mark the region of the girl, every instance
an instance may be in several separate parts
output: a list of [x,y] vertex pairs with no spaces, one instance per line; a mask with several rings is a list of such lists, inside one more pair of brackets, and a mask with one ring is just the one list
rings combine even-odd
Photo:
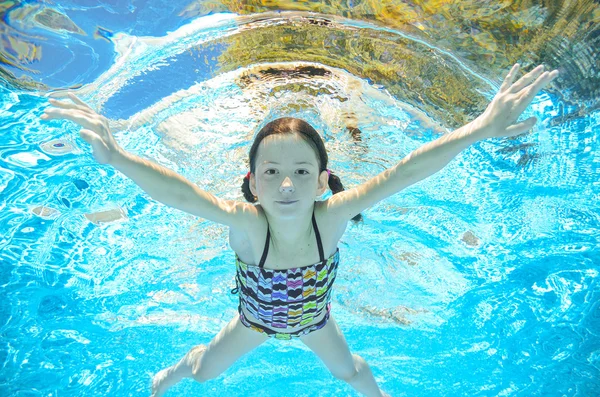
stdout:
[[[152,397],[162,396],[169,387],[186,377],[202,382],[218,377],[240,358],[270,338],[289,340],[297,337],[318,356],[336,378],[343,380],[364,396],[388,396],[378,386],[368,365],[362,357],[349,351],[347,343],[330,310],[331,289],[335,279],[340,257],[337,245],[350,220],[358,220],[363,210],[440,170],[460,152],[475,142],[488,138],[516,136],[532,128],[536,121],[535,116],[521,122],[516,121],[539,91],[558,76],[558,71],[546,72],[541,65],[514,82],[519,69],[516,63],[483,114],[470,123],[412,152],[395,166],[362,184],[345,192],[339,178],[328,169],[328,158],[322,139],[308,123],[295,118],[282,118],[269,123],[258,133],[250,150],[250,169],[244,180],[242,188],[245,197],[251,204],[218,198],[169,170],[128,153],[117,145],[108,127],[108,121],[70,93],[71,103],[50,99],[50,105],[41,117],[45,120],[60,118],[72,120],[84,127],[79,135],[92,146],[95,159],[102,164],[110,164],[129,177],[153,198],[167,205],[230,227],[230,244],[236,254],[236,287],[231,293],[239,293],[238,313],[209,344],[194,347],[176,364],[157,373],[152,381]],[[334,195],[324,201],[315,201],[330,187]]]

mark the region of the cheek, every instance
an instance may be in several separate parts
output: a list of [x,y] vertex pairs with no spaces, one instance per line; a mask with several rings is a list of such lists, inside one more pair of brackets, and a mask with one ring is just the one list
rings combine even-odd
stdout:
[[276,184],[272,181],[264,180],[257,180],[256,183],[256,187],[259,192],[263,193],[268,192],[276,188]]
[[[280,187],[283,182],[282,180],[278,180],[275,178],[270,179],[256,180],[256,187],[258,191],[262,194],[269,192],[278,192]],[[318,180],[315,179],[314,181],[308,178],[299,178],[294,182],[294,187],[303,191],[318,184]]]

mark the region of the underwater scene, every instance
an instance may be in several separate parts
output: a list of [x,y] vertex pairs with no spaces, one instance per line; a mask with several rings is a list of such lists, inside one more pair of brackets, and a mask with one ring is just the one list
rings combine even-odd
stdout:
[[[517,114],[525,132],[474,140],[446,158],[433,152],[409,182],[362,210],[360,221],[349,221],[339,240],[339,265],[327,299],[350,352],[364,358],[381,393],[334,375],[335,371],[304,340],[270,338],[241,356],[205,381],[189,377],[173,384],[164,396],[584,396],[600,396],[600,95],[600,4],[596,1],[329,0],[325,1],[170,0],[0,1],[0,396],[156,396],[156,373],[175,364],[196,346],[209,344],[238,317],[239,296],[234,294],[238,243],[229,226],[172,205],[178,193],[158,184],[153,190],[108,162],[87,140],[86,129],[109,131],[123,151],[170,170],[223,201],[248,203],[241,188],[251,167],[249,152],[258,132],[273,120],[287,116],[305,120],[318,132],[328,153],[327,170],[353,192],[411,158],[432,142],[441,142],[487,115],[513,78],[522,87],[538,65],[557,73],[527,92],[530,101]],[[60,99],[73,116],[44,118]],[[253,237],[262,251],[266,237],[261,228]],[[330,200],[337,195],[328,188],[317,200]],[[327,247],[327,224],[318,224]],[[316,243],[311,239],[311,257],[319,258]]]

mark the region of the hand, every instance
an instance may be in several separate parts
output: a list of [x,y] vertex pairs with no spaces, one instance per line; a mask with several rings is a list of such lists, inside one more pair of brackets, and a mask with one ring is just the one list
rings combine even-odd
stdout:
[[56,108],[49,107],[44,110],[44,114],[40,118],[44,120],[59,119],[67,119],[76,123],[85,128],[80,130],[80,137],[92,146],[94,157],[98,163],[103,164],[111,163],[123,150],[119,146],[112,135],[109,128],[108,120],[104,117],[100,115],[73,94],[69,93],[69,97],[74,103],[63,102],[50,98],[49,103]]
[[511,137],[524,133],[533,127],[537,121],[536,117],[531,117],[521,122],[515,123],[534,98],[543,88],[558,76],[558,69],[551,72],[544,71],[544,66],[540,65],[521,78],[517,82],[513,83],[519,69],[519,64],[515,64],[506,77],[498,93],[493,99],[484,112],[474,122],[475,129],[483,138],[502,137]]

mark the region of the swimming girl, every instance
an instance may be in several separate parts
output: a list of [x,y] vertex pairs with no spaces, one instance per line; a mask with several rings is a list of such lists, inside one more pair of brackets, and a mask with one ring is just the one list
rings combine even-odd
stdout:
[[[442,169],[457,155],[472,144],[485,139],[517,136],[531,129],[537,120],[534,116],[518,123],[520,116],[540,90],[557,77],[559,71],[546,72],[541,64],[515,82],[519,67],[517,63],[511,69],[497,93],[482,115],[464,126],[410,153],[396,165],[358,186],[345,191],[339,179],[328,167],[328,158],[322,138],[307,122],[294,118],[280,118],[265,125],[257,134],[250,150],[250,170],[243,180],[242,191],[248,203],[218,198],[170,170],[124,151],[113,138],[107,120],[74,95],[68,94],[73,103],[50,99],[51,107],[46,108],[42,120],[68,119],[82,126],[80,137],[92,146],[94,158],[101,164],[109,164],[130,178],[155,200],[197,216],[229,226],[230,245],[236,254],[236,287],[231,293],[239,293],[239,311],[209,344],[195,346],[176,364],[157,373],[152,380],[152,397],[161,396],[174,384],[186,377],[202,382],[218,377],[240,358],[270,338],[285,340],[298,338],[320,358],[335,378],[345,381],[361,394],[370,397],[389,396],[378,387],[369,366],[361,356],[350,352],[344,336],[331,312],[331,293],[340,259],[338,244],[350,220],[357,220],[365,209]],[[325,201],[315,200],[330,188],[334,194]]]

